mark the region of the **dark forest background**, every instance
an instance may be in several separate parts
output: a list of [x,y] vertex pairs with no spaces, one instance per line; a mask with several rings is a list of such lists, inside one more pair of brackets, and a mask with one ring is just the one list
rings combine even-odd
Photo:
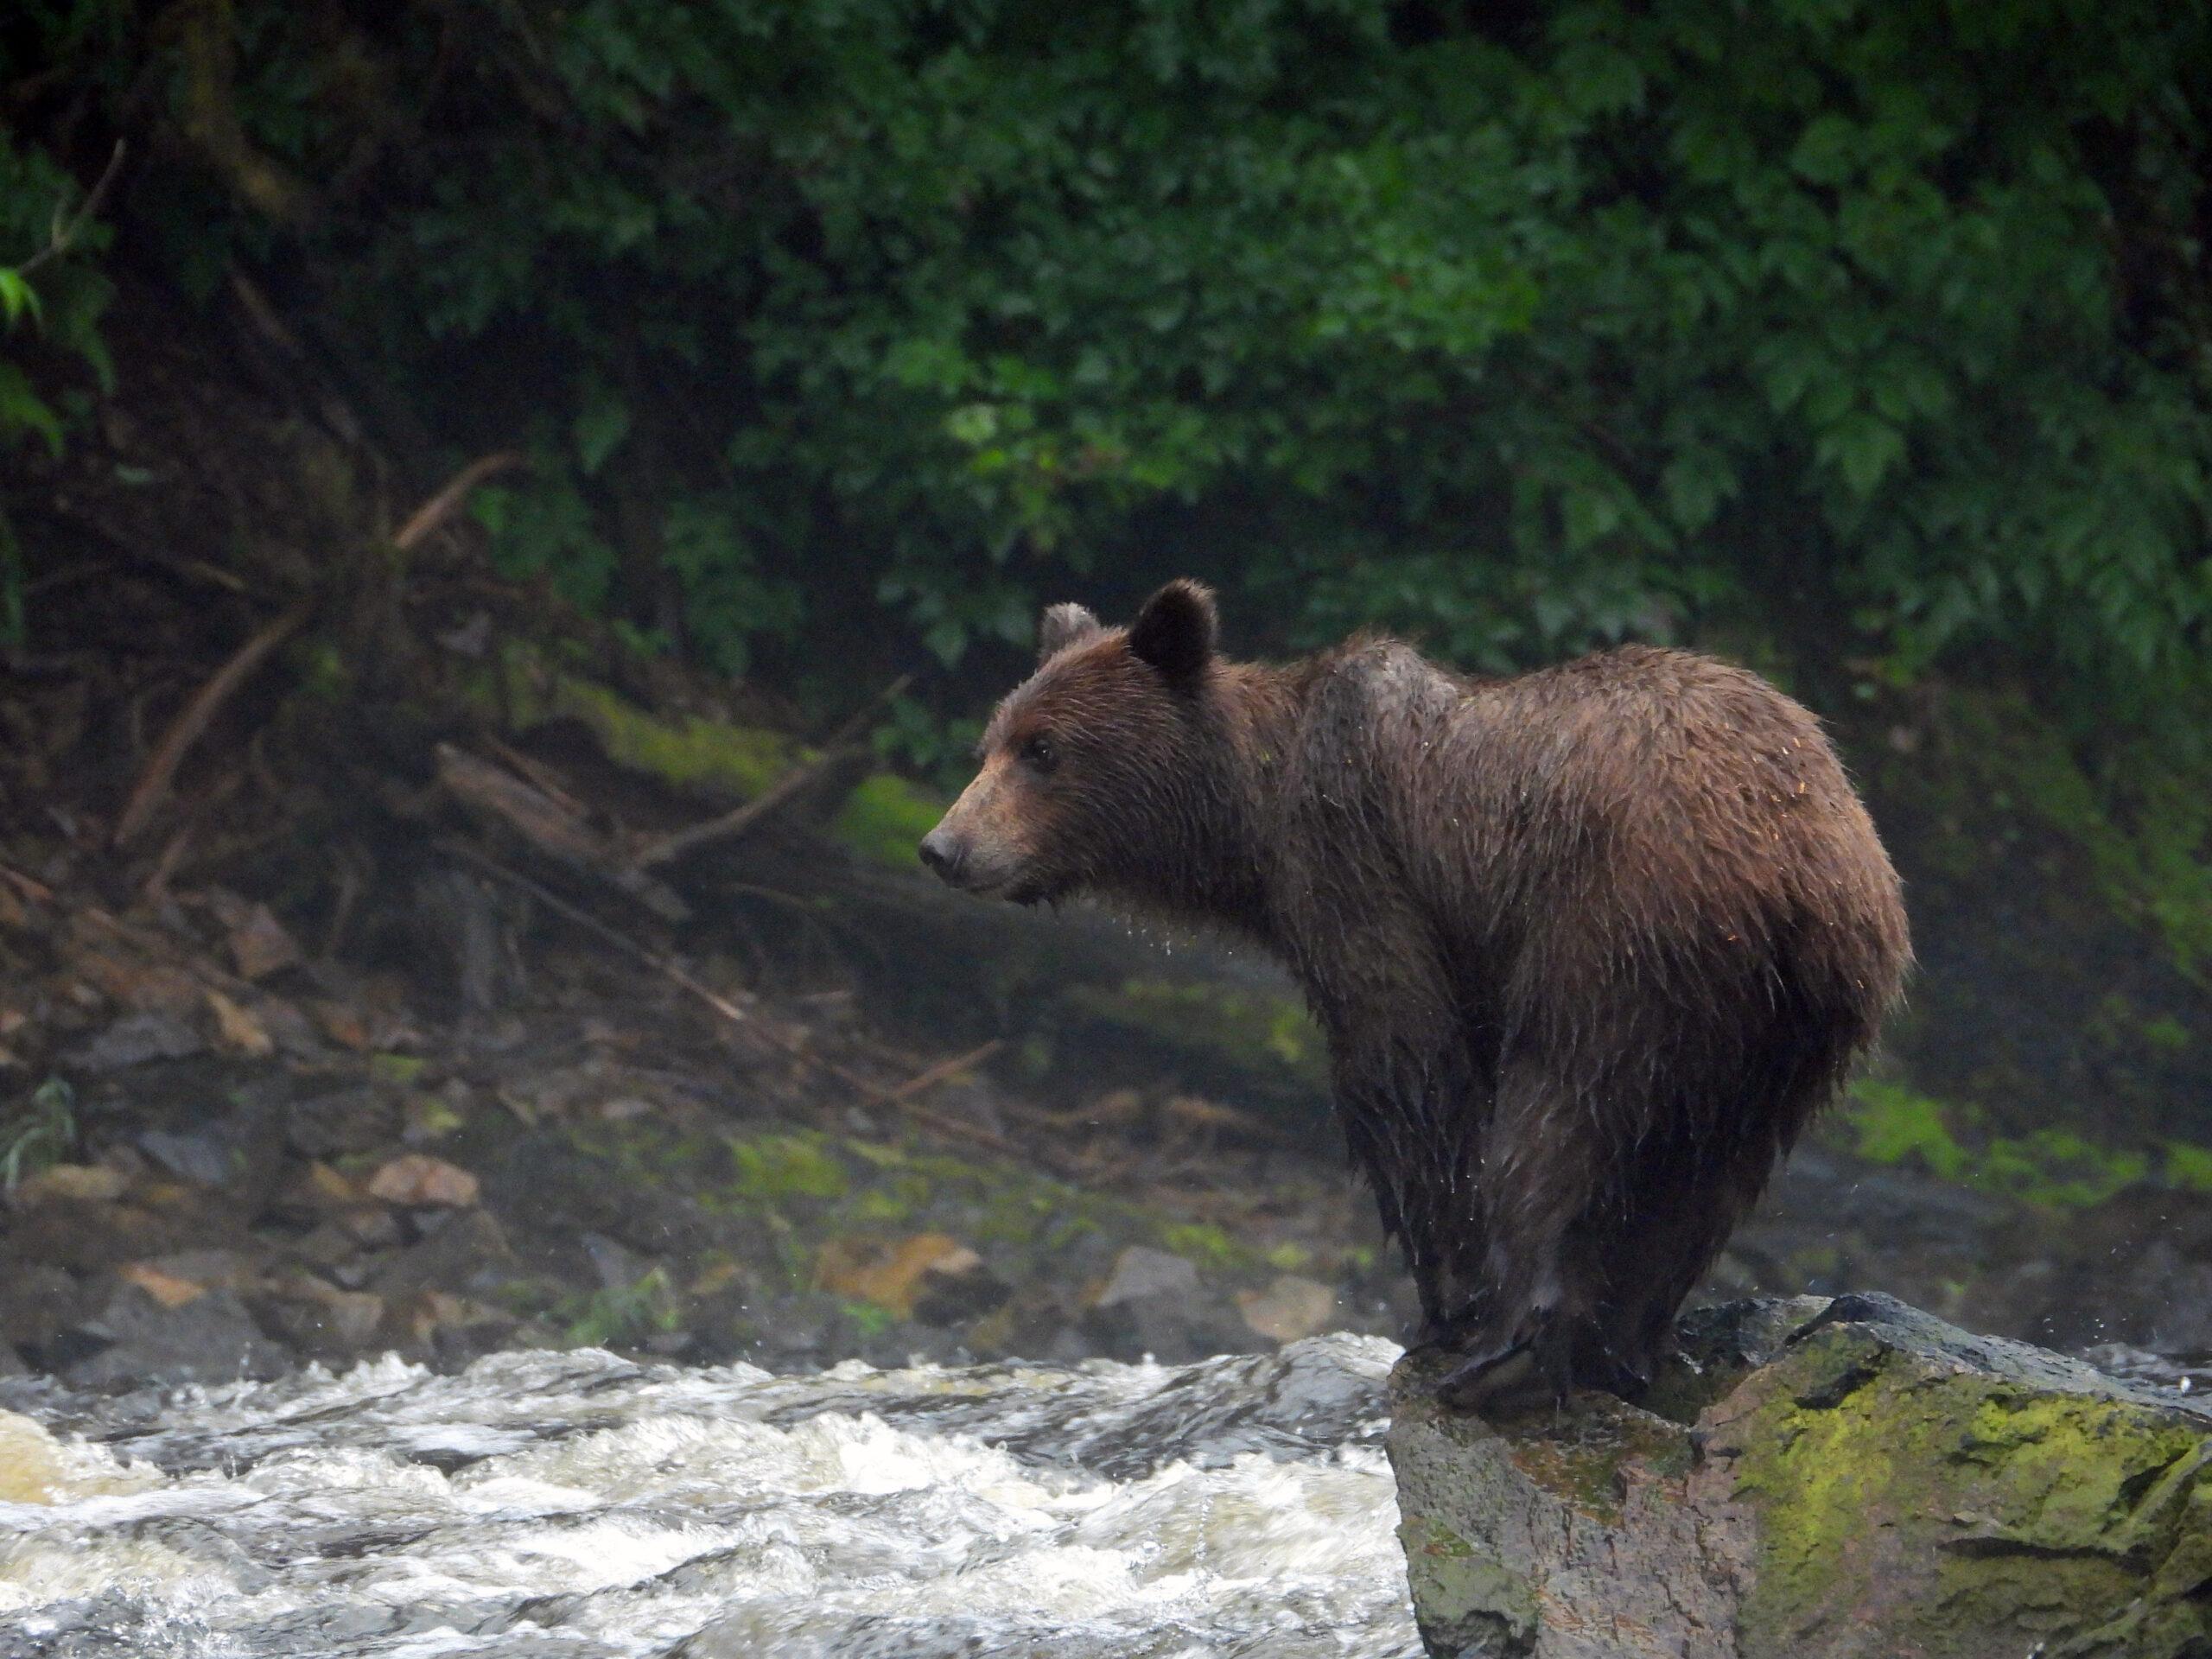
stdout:
[[[684,5],[537,0],[30,0],[1,20],[0,632],[31,663],[65,591],[83,620],[56,479],[125,446],[106,414],[188,325],[235,344],[192,371],[280,390],[297,423],[374,450],[375,500],[402,507],[474,460],[488,462],[468,509],[497,572],[607,630],[629,657],[735,683],[810,730],[864,709],[881,763],[928,788],[957,779],[980,712],[1022,669],[1039,603],[1078,595],[1111,616],[1173,573],[1217,583],[1236,650],[1281,653],[1376,625],[1471,670],[1505,671],[1627,638],[1704,645],[1771,673],[1834,721],[1909,868],[1928,972],[1904,1044],[1939,1094],[1990,1102],[2060,1096],[2142,1126],[2211,1086],[2212,851],[2212,9],[2142,0],[1678,0],[1467,5],[1299,0],[1041,6],[1007,0],[705,0]],[[343,613],[373,571],[406,570],[389,512],[377,533],[295,550],[276,578]],[[285,649],[296,686],[368,688],[379,635],[321,624]],[[103,488],[128,493],[146,468],[101,460]],[[251,538],[211,523],[203,563]]]
[[[1043,7],[979,0],[701,4],[75,0],[13,6],[0,40],[9,137],[0,165],[10,346],[0,412],[10,443],[66,443],[74,401],[41,359],[72,351],[108,377],[99,317],[113,265],[156,274],[206,302],[243,271],[378,413],[457,458],[519,444],[531,472],[482,502],[500,561],[635,627],[641,645],[812,688],[872,666],[1011,663],[1041,600],[1078,590],[1112,602],[1185,569],[1222,582],[1247,641],[1285,647],[1378,622],[1473,667],[1507,668],[1621,638],[1732,638],[1903,684],[1929,672],[2030,669],[2050,707],[2088,730],[2124,721],[2182,743],[2204,696],[2212,314],[2205,241],[2212,32],[2202,5],[2107,3],[1452,5],[1313,3]],[[132,148],[98,216],[69,223],[120,137]]]

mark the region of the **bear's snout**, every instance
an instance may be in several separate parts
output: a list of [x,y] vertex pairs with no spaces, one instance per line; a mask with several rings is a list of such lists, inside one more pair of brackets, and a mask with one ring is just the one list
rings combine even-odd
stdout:
[[917,850],[923,864],[945,883],[959,891],[982,897],[1004,897],[1027,903],[1023,861],[1017,851],[987,827],[980,830],[972,825],[954,823],[959,811],[956,811],[922,839]]
[[965,846],[948,833],[945,826],[942,823],[922,838],[918,848],[921,862],[941,879],[956,887],[963,885],[962,872],[966,862]]

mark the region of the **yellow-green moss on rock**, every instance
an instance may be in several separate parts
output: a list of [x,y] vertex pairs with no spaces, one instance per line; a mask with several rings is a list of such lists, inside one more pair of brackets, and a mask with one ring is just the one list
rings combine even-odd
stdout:
[[1684,1322],[1685,1354],[1649,1397],[1669,1414],[1583,1395],[1565,1413],[1491,1425],[1448,1411],[1432,1397],[1437,1361],[1411,1356],[1400,1368],[1391,1438],[1415,1609],[1432,1654],[1691,1659],[2019,1658],[2177,1659],[2212,1652],[2212,1420],[2186,1397],[2104,1376],[2080,1363],[2019,1344],[1976,1338],[1884,1297],[1732,1305]]
[[[1726,1440],[1738,1497],[1758,1511],[1759,1543],[1755,1575],[1738,1615],[1745,1653],[1815,1652],[1820,1631],[1838,1624],[1876,1624],[1897,1651],[1980,1655],[2064,1637],[2077,1652],[2180,1653],[2179,1641],[2139,1647],[2150,1622],[2207,1638],[2202,1608],[2178,1605],[2147,1623],[2144,1591],[2189,1529],[2202,1546],[2202,1522],[2189,1503],[2212,1423],[2117,1393],[2057,1391],[2015,1376],[1940,1367],[1902,1355],[1891,1341],[1860,1327],[1837,1325],[1807,1338],[1773,1376],[1754,1378],[1731,1401]],[[2011,1648],[1993,1646],[1992,1632],[2010,1632]]]

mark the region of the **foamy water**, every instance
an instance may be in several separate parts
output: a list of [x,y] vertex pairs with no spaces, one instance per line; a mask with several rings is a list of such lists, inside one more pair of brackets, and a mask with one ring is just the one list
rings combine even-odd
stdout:
[[634,1363],[600,1351],[498,1355],[449,1378],[386,1359],[335,1378],[315,1371],[272,1384],[91,1399],[41,1384],[10,1384],[0,1416],[0,1656],[691,1656],[696,1659],[847,1656],[1373,1656],[1417,1655],[1381,1436],[1390,1344],[1341,1335],[1184,1368],[1092,1363],[877,1371],[855,1363],[813,1377]]

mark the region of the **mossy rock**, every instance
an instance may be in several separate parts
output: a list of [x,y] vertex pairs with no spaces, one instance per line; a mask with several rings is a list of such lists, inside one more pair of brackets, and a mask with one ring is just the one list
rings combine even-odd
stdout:
[[1642,1408],[1603,1396],[1579,1397],[1565,1412],[1493,1424],[1440,1407],[1431,1395],[1437,1366],[1416,1355],[1400,1363],[1390,1440],[1417,1618],[1431,1654],[1564,1659],[1886,1659],[1890,1656],[2178,1659],[2212,1653],[2212,1419],[2186,1397],[2112,1379],[2077,1362],[2018,1343],[1979,1338],[1883,1296],[1735,1304],[1684,1321],[1684,1352]]

